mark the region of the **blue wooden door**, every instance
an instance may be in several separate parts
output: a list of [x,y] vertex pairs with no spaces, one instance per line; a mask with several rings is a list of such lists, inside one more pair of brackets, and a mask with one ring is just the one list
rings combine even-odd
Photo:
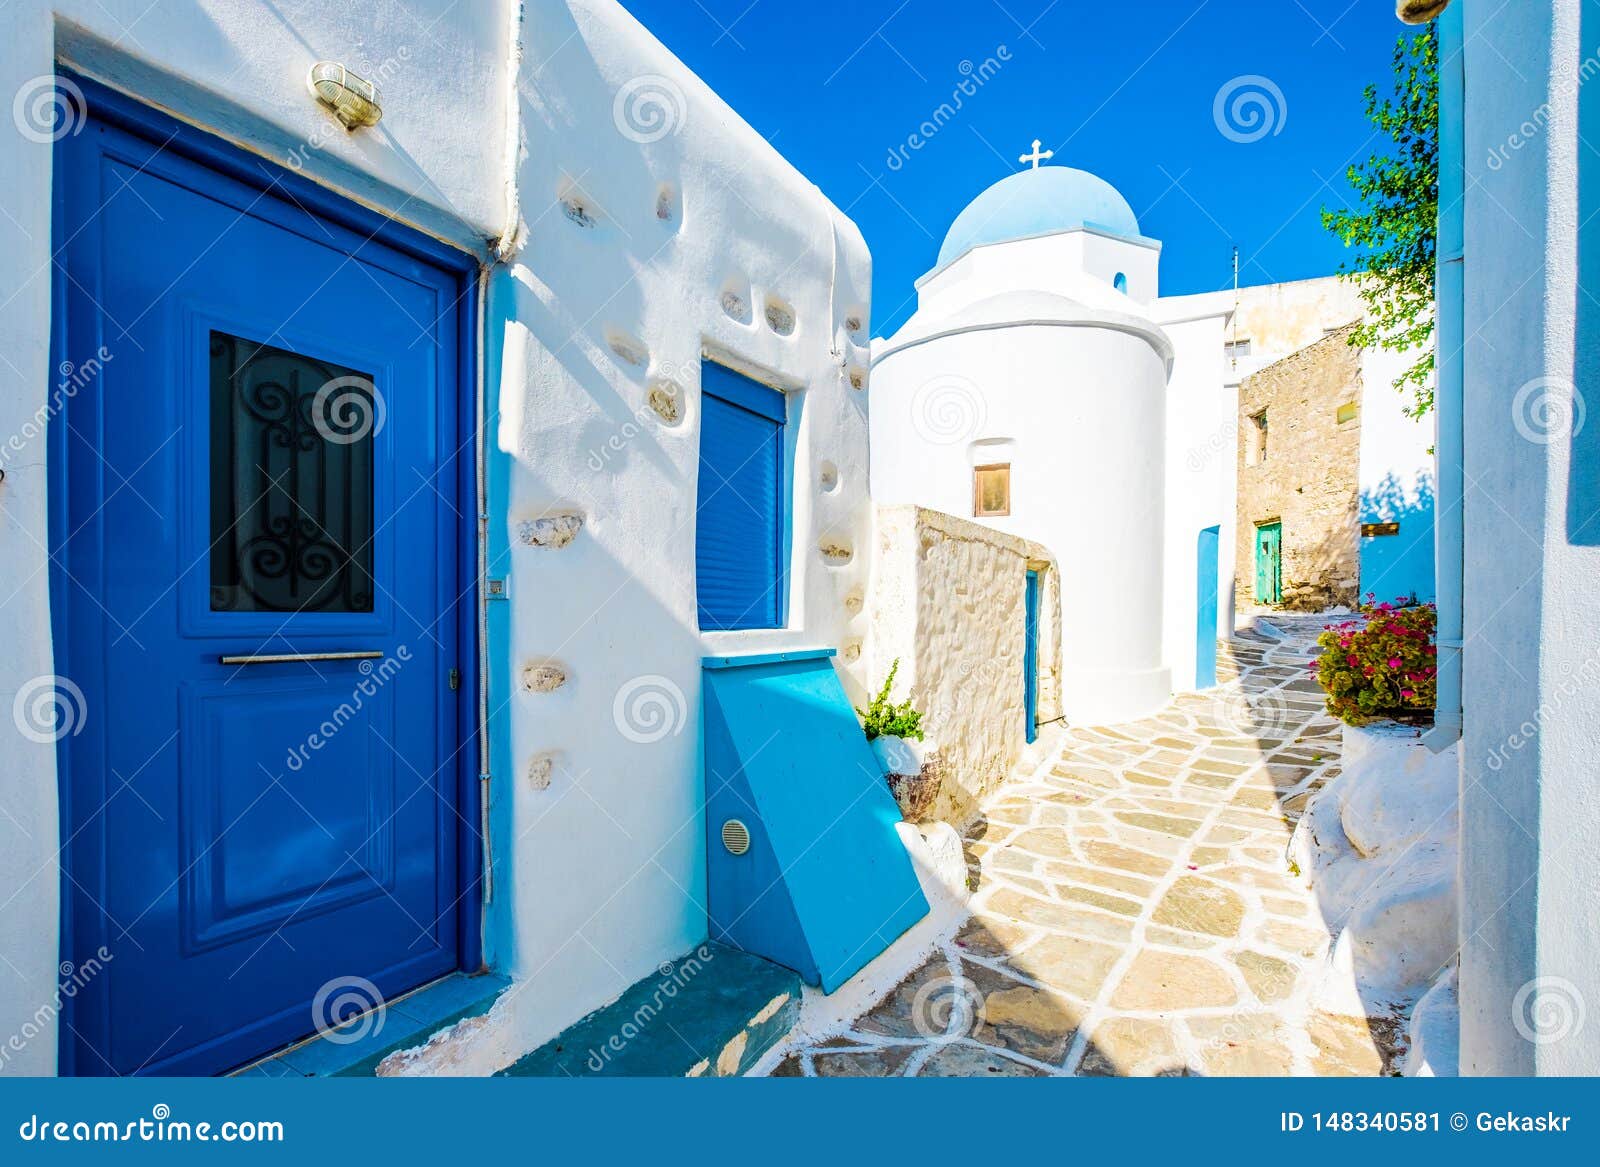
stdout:
[[1032,743],[1037,736],[1038,674],[1039,573],[1031,570],[1026,574],[1025,597],[1024,695],[1025,699],[1025,727],[1026,741]]
[[450,690],[457,655],[456,277],[207,166],[199,157],[98,118],[58,146],[58,346],[65,361],[100,360],[52,428],[64,488],[52,521],[57,564],[57,666],[85,695],[83,732],[64,740],[64,959],[81,965],[103,947],[111,958],[75,1001],[63,1034],[63,1069],[80,1074],[208,1073],[234,1066],[316,1030],[341,994],[390,997],[458,967],[457,714]]
[[1195,646],[1196,650],[1195,688],[1200,689],[1212,688],[1217,682],[1216,668],[1218,635],[1220,526],[1211,526],[1200,531],[1197,539],[1196,606]]

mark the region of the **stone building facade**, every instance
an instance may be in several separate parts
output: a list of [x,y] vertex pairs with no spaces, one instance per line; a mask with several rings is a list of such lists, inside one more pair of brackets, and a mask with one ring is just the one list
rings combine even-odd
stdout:
[[973,820],[984,798],[1003,782],[1026,756],[1024,596],[1028,571],[1039,573],[1039,603],[1037,637],[1037,725],[1061,720],[1061,584],[1053,555],[1041,545],[959,517],[907,504],[876,507],[877,542],[871,605],[870,674],[876,686],[898,660],[893,700],[911,699],[924,716],[929,777],[937,783],[928,802],[907,814],[916,821],[944,820],[961,826]]
[[1238,423],[1240,440],[1237,458],[1237,601],[1242,608],[1263,603],[1258,587],[1264,528],[1278,523],[1280,599],[1285,607],[1316,611],[1337,604],[1355,605],[1360,587],[1359,471],[1361,452],[1362,351],[1349,345],[1350,324],[1244,378],[1240,385]]

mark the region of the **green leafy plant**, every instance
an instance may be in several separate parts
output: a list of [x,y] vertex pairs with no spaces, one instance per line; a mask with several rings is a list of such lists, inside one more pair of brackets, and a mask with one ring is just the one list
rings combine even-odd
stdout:
[[898,657],[893,663],[882,688],[871,700],[866,709],[856,708],[862,718],[865,734],[869,741],[881,736],[921,739],[925,736],[920,726],[922,714],[914,709],[909,698],[897,706],[890,701],[890,695],[899,664]]
[[1436,696],[1436,610],[1434,604],[1374,603],[1370,592],[1359,618],[1328,626],[1318,639],[1321,654],[1310,666],[1324,691],[1328,713],[1355,727],[1384,718],[1408,721],[1428,719],[1434,709]]
[[1388,150],[1346,170],[1359,202],[1355,209],[1323,209],[1323,226],[1359,252],[1350,263],[1340,266],[1341,277],[1354,281],[1368,312],[1347,337],[1351,347],[1427,351],[1395,381],[1396,390],[1412,392],[1411,414],[1420,419],[1433,408],[1435,262],[1439,187],[1438,136],[1438,43],[1434,24],[1426,25],[1420,33],[1401,35],[1394,52],[1395,84],[1391,96],[1381,96],[1376,85],[1365,89],[1366,116],[1388,141]]

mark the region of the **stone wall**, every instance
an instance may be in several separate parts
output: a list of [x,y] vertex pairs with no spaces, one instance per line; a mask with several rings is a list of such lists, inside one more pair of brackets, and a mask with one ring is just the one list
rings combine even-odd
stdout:
[[[1282,523],[1283,602],[1286,607],[1310,610],[1357,602],[1359,587],[1359,500],[1361,351],[1346,344],[1351,327],[1345,327],[1244,379],[1240,386],[1236,558],[1237,599],[1241,607],[1254,605],[1256,528],[1261,523],[1276,520]],[[1257,426],[1253,419],[1265,409],[1268,421],[1265,459],[1254,456]],[[1340,424],[1339,408],[1355,402],[1355,417]]]
[[1024,707],[1024,616],[1026,573],[1032,568],[1040,573],[1039,684],[1038,720],[1042,723],[1060,718],[1059,577],[1049,551],[1041,545],[953,516],[907,504],[877,508],[877,545],[870,609],[870,685],[879,686],[896,659],[900,662],[893,695],[897,701],[910,696],[923,715],[931,769],[939,775],[939,790],[923,819],[940,819],[960,825],[971,819],[983,797],[1005,779],[1022,757],[1026,745]]

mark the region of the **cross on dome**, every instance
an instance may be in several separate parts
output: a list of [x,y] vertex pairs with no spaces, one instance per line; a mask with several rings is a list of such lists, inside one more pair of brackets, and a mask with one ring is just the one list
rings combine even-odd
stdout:
[[1045,150],[1041,153],[1041,140],[1035,138],[1032,142],[1032,153],[1019,156],[1019,161],[1031,163],[1033,169],[1037,169],[1041,161],[1048,160],[1054,156],[1053,150]]

